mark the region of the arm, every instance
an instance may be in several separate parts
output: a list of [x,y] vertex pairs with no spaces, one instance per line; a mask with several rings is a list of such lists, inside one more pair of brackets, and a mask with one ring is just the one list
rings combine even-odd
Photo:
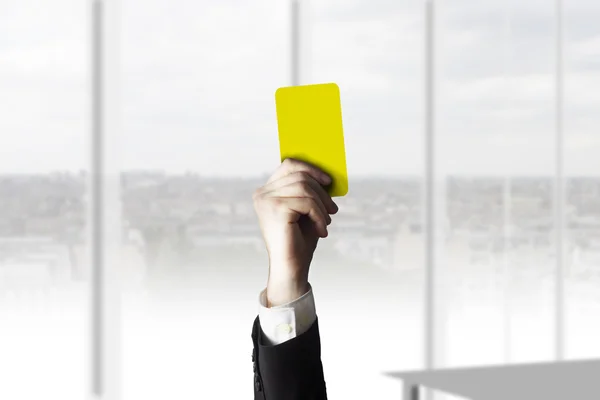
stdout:
[[326,400],[326,394],[322,363],[320,357],[320,340],[312,290],[290,303],[278,307],[266,308],[261,304],[259,315],[254,322],[252,336],[254,346],[253,355],[257,376],[261,390],[255,389],[255,399],[311,399]]
[[331,222],[330,214],[336,213],[338,208],[323,187],[331,182],[327,176],[313,166],[294,160],[289,159],[284,161],[265,186],[258,189],[254,195],[254,203],[269,256],[269,273],[266,290],[261,293],[259,316],[255,319],[252,332],[254,375],[254,398],[262,400],[323,400],[327,399],[320,353],[320,338],[312,291],[308,281],[309,268],[319,238],[327,237],[327,227]]

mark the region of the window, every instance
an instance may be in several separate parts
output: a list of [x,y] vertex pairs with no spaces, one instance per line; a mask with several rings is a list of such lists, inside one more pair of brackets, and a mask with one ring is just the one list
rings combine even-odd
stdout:
[[275,89],[288,82],[289,9],[287,4],[268,1],[170,2],[172,1],[128,1],[122,13],[123,109],[123,139],[121,144],[123,171],[122,197],[126,277],[121,320],[124,397],[134,399],[201,398],[211,394],[224,398],[245,398],[252,389],[251,328],[258,306],[258,292],[266,282],[268,265],[252,205],[252,192],[279,163],[274,102]]
[[600,346],[594,338],[598,336],[600,326],[596,317],[600,310],[598,265],[596,261],[598,236],[597,223],[600,213],[592,199],[597,198],[598,184],[598,153],[600,149],[600,140],[596,128],[599,122],[596,94],[589,90],[600,80],[600,37],[593,21],[600,15],[600,6],[579,0],[564,3],[564,62],[564,150],[566,200],[565,209],[565,255],[566,335],[566,355],[570,358],[586,358],[597,357],[600,353]]
[[455,0],[439,4],[436,21],[439,42],[438,61],[437,168],[440,229],[444,231],[437,268],[439,285],[439,320],[436,331],[438,336],[437,366],[479,365],[552,359],[554,348],[554,300],[553,217],[554,129],[553,90],[554,20],[553,9],[544,1],[522,3],[510,1],[487,2],[474,6],[468,1]]
[[65,0],[50,2],[28,0],[3,2],[0,18],[0,111],[0,230],[0,372],[2,379],[0,398],[23,399],[57,398],[79,400],[87,393],[89,328],[89,265],[87,256],[86,215],[88,163],[88,124],[87,51],[88,11],[84,3]]
[[[599,7],[586,0],[532,0],[391,2],[383,0],[337,1],[165,1],[91,2],[93,6],[107,5],[101,40],[90,32],[91,3],[62,0],[51,4],[30,0],[8,2],[0,21],[0,47],[0,171],[0,347],[1,397],[81,399],[101,376],[111,389],[100,396],[109,400],[114,393],[125,399],[197,399],[212,393],[223,398],[247,398],[252,390],[250,330],[267,277],[268,261],[250,198],[279,164],[274,94],[280,85],[337,82],[341,90],[350,187],[349,195],[336,199],[341,209],[311,266],[328,392],[331,398],[398,398],[401,387],[382,372],[409,369],[507,363],[590,357],[600,353],[598,314],[599,192],[596,93],[600,77]],[[117,74],[101,80],[89,54],[104,56],[102,66]],[[94,142],[105,132],[110,143]],[[105,131],[93,124],[108,122]]]
[[[309,65],[305,82],[336,82],[340,85],[350,186],[348,196],[336,200],[342,211],[333,218],[329,237],[320,244],[311,271],[323,346],[322,354],[329,396],[333,398],[391,398],[399,396],[399,386],[381,373],[401,368],[416,369],[422,366],[423,325],[422,296],[424,254],[423,211],[424,136],[423,131],[424,103],[423,40],[424,18],[421,5],[403,2],[365,1],[354,2],[313,1],[304,28],[310,32]],[[370,368],[357,368],[358,362]],[[349,386],[348,381],[363,383]]]

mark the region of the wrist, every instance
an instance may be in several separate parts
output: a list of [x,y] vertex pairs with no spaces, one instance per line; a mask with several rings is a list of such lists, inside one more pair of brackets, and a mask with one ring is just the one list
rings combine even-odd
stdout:
[[269,276],[266,291],[267,307],[273,307],[289,303],[299,298],[308,292],[309,288],[307,279],[292,279],[288,278],[284,279],[279,279],[275,277]]

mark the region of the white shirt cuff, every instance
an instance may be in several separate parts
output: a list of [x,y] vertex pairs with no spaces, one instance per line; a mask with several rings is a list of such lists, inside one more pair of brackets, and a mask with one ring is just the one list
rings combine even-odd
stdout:
[[312,288],[309,283],[309,291],[294,301],[282,305],[266,308],[266,288],[259,294],[259,317],[260,325],[268,345],[277,345],[294,338],[306,332],[312,325],[316,319],[316,310]]

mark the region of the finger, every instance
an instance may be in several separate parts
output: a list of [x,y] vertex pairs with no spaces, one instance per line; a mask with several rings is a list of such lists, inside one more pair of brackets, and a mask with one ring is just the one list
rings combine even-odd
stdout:
[[315,180],[309,177],[308,182],[318,195],[322,202],[325,206],[328,214],[334,214],[338,212],[339,208],[325,188]]
[[325,218],[327,225],[331,224],[331,218],[323,201],[313,186],[314,185],[322,189],[316,181],[312,184],[307,180],[302,180],[280,187],[276,188],[270,192],[264,194],[265,197],[290,198],[311,198],[315,200]]
[[305,182],[312,187],[314,191],[319,197],[326,208],[328,214],[335,214],[339,209],[331,197],[319,182],[314,179],[311,175],[301,171],[302,172],[296,172],[286,176],[278,180],[266,185],[261,189],[263,193],[267,194],[278,189],[278,188],[301,182]]
[[278,168],[273,174],[267,182],[268,183],[275,181],[287,175],[297,172],[304,172],[309,174],[315,179],[324,185],[327,185],[331,183],[331,178],[324,172],[315,166],[302,161],[290,158],[286,158],[281,164]]
[[314,223],[320,237],[327,237],[328,235],[326,218],[327,214],[323,212],[314,198],[306,197],[299,198],[296,197],[292,198],[285,198],[284,204],[290,210],[298,215],[298,220],[301,215],[305,215]]

